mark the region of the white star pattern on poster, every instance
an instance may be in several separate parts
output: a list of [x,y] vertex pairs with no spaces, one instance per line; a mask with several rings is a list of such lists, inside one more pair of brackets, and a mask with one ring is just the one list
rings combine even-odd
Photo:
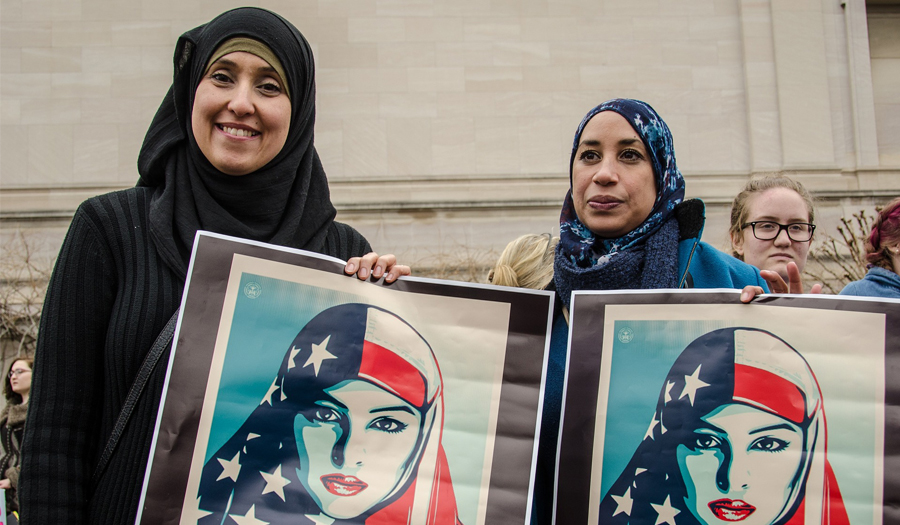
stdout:
[[288,479],[283,477],[281,471],[282,466],[278,465],[272,474],[260,471],[261,476],[265,479],[266,484],[261,494],[265,494],[275,492],[284,502],[285,500],[284,487],[291,482]]
[[191,507],[187,507],[184,514],[182,514],[182,521],[195,522],[203,518],[212,514],[212,512],[201,510],[199,507],[200,498],[198,497],[196,501],[196,505]]
[[675,516],[681,512],[670,504],[670,496],[667,496],[662,505],[650,503],[651,505],[658,515],[655,525],[667,524],[676,525],[675,520]]
[[296,366],[295,361],[296,357],[302,349],[292,346],[291,350],[287,369],[290,370]]
[[226,478],[230,478],[235,482],[236,482],[240,472],[241,466],[239,460],[240,452],[237,452],[232,460],[227,460],[220,458],[216,458],[222,466],[223,470],[216,481],[218,481]]
[[255,505],[252,505],[246,514],[242,516],[234,514],[229,514],[229,517],[233,520],[239,525],[269,525],[269,523],[261,520],[255,517]]
[[696,393],[700,388],[708,387],[709,384],[699,379],[699,375],[702,364],[697,366],[697,369],[689,376],[685,376],[685,385],[684,389],[678,399],[684,398],[686,395],[689,399],[691,406],[693,406]]
[[675,382],[668,382],[667,381],[665,390],[664,403],[666,404],[670,402],[672,400],[671,395],[671,389],[675,386]]
[[645,435],[644,439],[648,439],[654,440],[654,435],[653,437],[655,427],[659,424],[659,421],[657,420],[655,414],[654,417],[650,424],[648,429]]
[[272,406],[272,397],[278,389],[277,383],[277,377],[270,386],[266,394],[260,404],[261,405],[268,403]]
[[636,489],[637,489],[637,477],[641,474],[647,471],[647,469],[639,467],[635,469],[634,478],[632,482],[632,487]]
[[323,360],[336,359],[336,356],[327,351],[327,345],[330,339],[330,334],[321,344],[311,344],[311,352],[309,357],[303,367],[313,365],[315,374],[317,377]]
[[625,513],[626,515],[630,516],[632,510],[633,504],[633,500],[630,494],[631,487],[628,487],[624,494],[621,496],[611,495],[612,499],[616,502],[617,507],[612,516],[615,516],[621,513]]

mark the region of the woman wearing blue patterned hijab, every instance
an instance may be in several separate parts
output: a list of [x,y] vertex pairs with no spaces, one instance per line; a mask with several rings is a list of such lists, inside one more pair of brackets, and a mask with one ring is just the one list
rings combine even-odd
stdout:
[[[676,164],[672,135],[664,121],[648,103],[630,99],[614,99],[596,106],[582,120],[576,132],[569,164],[570,189],[565,199],[560,220],[561,241],[557,250],[555,286],[568,305],[571,289],[667,288],[676,286],[675,260],[678,238],[677,223],[670,220],[677,205],[683,201],[685,190],[684,180]],[[651,246],[665,251],[648,250]]]
[[[689,288],[741,288],[752,285],[767,290],[758,270],[700,241],[704,220],[704,204],[697,199],[684,201],[685,182],[676,164],[672,135],[664,121],[650,105],[633,99],[613,99],[594,107],[582,120],[576,132],[569,166],[570,188],[563,205],[560,220],[560,240],[555,253],[553,284],[563,305],[569,308],[573,290],[611,290]],[[552,498],[556,469],[556,453],[566,367],[568,325],[563,308],[556,308],[550,346],[547,380],[544,397],[535,490],[535,523],[550,523],[552,519]],[[567,410],[578,410],[578,402],[567,404]]]

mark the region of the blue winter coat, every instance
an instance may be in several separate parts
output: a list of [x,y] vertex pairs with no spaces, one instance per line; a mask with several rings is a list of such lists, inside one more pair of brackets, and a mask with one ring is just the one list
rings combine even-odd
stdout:
[[[679,227],[678,262],[678,287],[683,288],[726,288],[741,289],[748,285],[760,286],[768,293],[768,288],[758,269],[723,252],[700,240],[705,220],[705,205],[698,199],[690,199],[676,206],[675,214]],[[551,523],[551,518],[555,472],[555,466],[568,341],[568,325],[562,313],[561,305],[558,300],[551,337],[547,377],[543,404],[532,522],[541,525]]]
[[900,275],[880,267],[874,266],[868,270],[864,279],[849,283],[841,290],[839,295],[878,297],[889,298],[900,298]]

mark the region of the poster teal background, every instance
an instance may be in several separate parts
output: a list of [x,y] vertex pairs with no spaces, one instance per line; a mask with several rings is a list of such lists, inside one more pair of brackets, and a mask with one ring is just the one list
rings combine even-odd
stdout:
[[[469,346],[468,355],[485,355],[485,362],[450,357],[462,355],[457,345],[472,341],[481,332],[459,320],[492,304],[477,300],[413,294],[403,297],[401,309],[387,308],[408,321],[419,319],[414,325],[432,346],[442,371],[445,409],[442,442],[450,467],[459,515],[464,524],[478,524],[486,452],[489,448],[488,437],[494,432],[491,426],[492,395],[499,390],[492,379],[501,377],[506,345]],[[218,390],[204,456],[205,464],[244,422],[264,397],[296,335],[318,313],[330,307],[351,302],[384,306],[375,299],[326,287],[321,287],[248,272],[241,273]],[[495,332],[506,334],[507,317],[504,321]],[[454,309],[465,311],[462,315],[453,314]],[[489,363],[488,355],[494,355],[493,364]],[[476,307],[476,302],[486,306]]]
[[[265,395],[274,378],[292,341],[307,322],[324,309],[349,302],[367,303],[364,298],[334,290],[308,286],[265,276],[244,273],[241,278],[220,384],[206,453],[205,462],[230,438]],[[253,299],[243,292],[249,282],[258,283],[261,294]]]
[[720,321],[615,321],[615,335],[624,329],[631,329],[634,338],[625,343],[618,337],[614,337],[611,369],[606,434],[616,439],[606,439],[604,447],[601,493],[605,495],[629,461],[643,439],[655,412],[657,402],[667,374],[673,363],[688,344],[701,335],[716,329],[728,327],[733,324]]
[[[668,370],[686,346],[697,337],[715,329],[738,326],[752,326],[768,330],[782,337],[806,358],[817,377],[822,391],[828,426],[828,458],[834,470],[852,524],[874,523],[874,481],[877,477],[875,464],[884,460],[876,452],[876,435],[884,431],[876,426],[875,412],[884,408],[874,403],[877,394],[872,375],[883,370],[883,360],[879,370],[870,368],[873,364],[863,359],[854,361],[853,354],[846,351],[848,343],[854,340],[852,333],[828,316],[839,316],[840,312],[821,312],[819,321],[832,319],[813,334],[804,328],[805,324],[798,324],[789,330],[733,318],[705,320],[681,320],[655,321],[615,320],[614,328],[600,492],[605,496],[639,446],[653,417]],[[805,319],[809,311],[788,308],[782,310],[783,319]],[[634,336],[626,343],[617,336],[624,329]],[[854,367],[850,374],[847,366]]]

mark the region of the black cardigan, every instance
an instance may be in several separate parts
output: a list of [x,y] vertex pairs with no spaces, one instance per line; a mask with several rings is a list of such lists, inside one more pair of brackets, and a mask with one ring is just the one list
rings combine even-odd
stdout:
[[[155,369],[96,490],[91,490],[91,476],[133,381],[150,346],[180,304],[185,282],[162,261],[149,235],[148,211],[152,188],[139,187],[95,197],[82,204],[76,212],[58,258],[47,292],[41,322],[23,450],[19,497],[23,524],[130,524],[134,522],[166,370],[165,358]],[[345,260],[372,251],[365,238],[349,226],[335,222],[330,227],[322,253]]]

